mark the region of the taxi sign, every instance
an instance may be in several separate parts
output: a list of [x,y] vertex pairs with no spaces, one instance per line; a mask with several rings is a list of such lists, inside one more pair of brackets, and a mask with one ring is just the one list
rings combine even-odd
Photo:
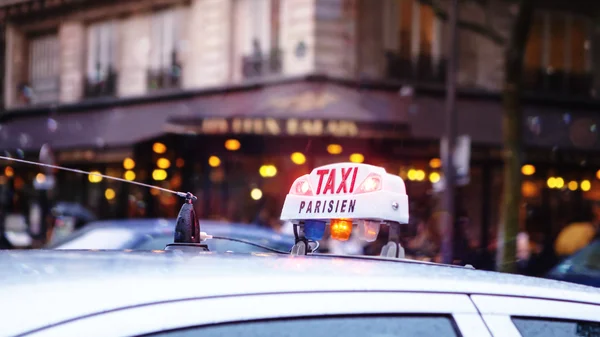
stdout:
[[337,163],[316,168],[309,174],[300,177],[295,180],[285,200],[280,219],[297,223],[306,220],[319,220],[328,222],[333,219],[345,219],[355,223],[359,220],[364,220],[386,222],[408,223],[409,217],[408,199],[404,182],[399,176],[387,173],[384,168],[366,164],[348,163]]

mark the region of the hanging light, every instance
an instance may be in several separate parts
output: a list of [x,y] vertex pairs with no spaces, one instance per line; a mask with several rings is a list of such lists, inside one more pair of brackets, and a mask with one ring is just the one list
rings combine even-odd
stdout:
[[354,153],[349,156],[350,163],[351,162],[356,163],[363,163],[364,161],[364,155],[363,155],[360,153]]
[[167,169],[169,168],[171,164],[169,160],[166,158],[159,158],[157,161],[157,167],[161,169]]
[[331,144],[327,146],[327,151],[329,154],[336,155],[341,154],[343,150],[342,146],[338,144]]
[[208,160],[209,166],[213,167],[213,168],[217,167],[221,165],[221,161],[219,157],[215,156],[210,156]]
[[240,142],[236,139],[227,139],[224,145],[227,150],[231,151],[235,151],[239,150],[241,146]]
[[163,143],[157,142],[153,144],[153,151],[158,154],[162,154],[166,152],[167,148]]
[[98,183],[102,181],[103,177],[99,175],[102,174],[98,171],[91,171],[89,175],[88,174],[88,179],[90,183]]
[[304,154],[300,152],[295,152],[291,154],[290,158],[293,163],[297,165],[301,165],[305,163],[306,162],[306,158]]
[[127,170],[133,170],[131,169],[135,168],[136,163],[135,162],[132,158],[125,158],[123,162],[123,167]]

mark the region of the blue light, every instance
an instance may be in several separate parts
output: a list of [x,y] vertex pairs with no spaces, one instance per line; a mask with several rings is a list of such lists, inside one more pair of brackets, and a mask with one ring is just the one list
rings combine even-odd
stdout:
[[325,230],[326,223],[322,221],[318,221],[311,220],[304,222],[304,229],[305,237],[310,240],[316,240],[314,241],[320,240],[323,238]]

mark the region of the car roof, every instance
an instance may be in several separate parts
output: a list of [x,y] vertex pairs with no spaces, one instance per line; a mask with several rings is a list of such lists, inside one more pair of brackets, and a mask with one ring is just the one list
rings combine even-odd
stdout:
[[600,304],[600,289],[557,281],[501,273],[481,271],[468,268],[417,262],[354,257],[277,255],[261,253],[245,254],[220,254],[209,252],[188,253],[157,251],[150,252],[130,251],[84,251],[24,250],[0,252],[0,298],[11,305],[0,306],[0,317],[4,317],[3,332],[10,335],[86,315],[138,305],[182,299],[267,293],[326,291],[407,291],[480,294],[490,294],[531,297]]

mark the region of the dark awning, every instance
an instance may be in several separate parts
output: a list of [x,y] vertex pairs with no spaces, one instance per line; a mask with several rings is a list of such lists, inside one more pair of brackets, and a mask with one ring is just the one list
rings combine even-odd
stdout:
[[[284,135],[326,135],[352,137],[390,137],[399,135],[406,125],[411,98],[397,95],[386,91],[362,90],[335,84],[302,82],[269,86],[258,89],[207,95],[175,100],[166,100],[151,104],[141,104],[94,111],[64,114],[58,113],[52,117],[24,117],[5,123],[0,130],[0,150],[18,149],[37,150],[46,142],[56,149],[94,147],[121,147],[168,133],[212,134],[217,133],[242,133]],[[280,132],[265,132],[277,128]]]
[[[472,143],[492,145],[502,145],[502,106],[500,102],[488,100],[459,98],[456,102],[456,122],[458,135],[470,135]],[[445,118],[446,110],[444,98],[423,97],[419,97],[414,100],[415,107],[409,115],[411,136],[415,138],[430,139],[440,139],[445,133]]]

